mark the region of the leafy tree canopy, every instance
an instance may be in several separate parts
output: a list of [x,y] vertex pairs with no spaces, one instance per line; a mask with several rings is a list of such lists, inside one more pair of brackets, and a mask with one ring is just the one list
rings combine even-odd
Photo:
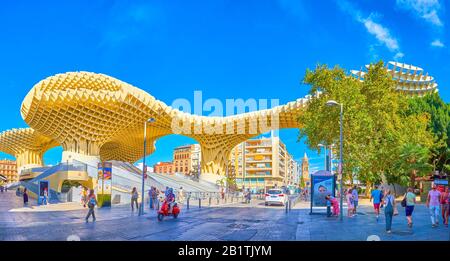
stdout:
[[406,113],[409,103],[408,98],[396,91],[396,85],[381,62],[370,66],[363,82],[350,76],[340,67],[329,68],[324,65],[320,65],[313,71],[307,70],[303,82],[311,86],[310,93],[313,97],[310,101],[305,112],[298,119],[301,124],[299,139],[306,138],[307,147],[321,151],[317,144],[334,144],[339,145],[339,108],[325,106],[327,100],[334,100],[344,105],[344,117],[343,121],[344,137],[343,148],[344,162],[343,175],[347,180],[354,176],[361,181],[372,183],[393,180],[388,177],[395,177],[400,170],[396,169],[396,164],[404,144],[413,143],[428,149],[433,143],[433,136],[427,129],[428,117],[427,113]]

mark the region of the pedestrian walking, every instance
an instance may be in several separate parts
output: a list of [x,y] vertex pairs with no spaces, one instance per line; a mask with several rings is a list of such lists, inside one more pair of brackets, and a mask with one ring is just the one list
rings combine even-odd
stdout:
[[432,186],[432,190],[429,191],[426,203],[426,205],[429,210],[431,218],[432,226],[434,228],[438,226],[439,222],[439,216],[440,210],[439,212],[440,204],[440,199],[441,193],[436,189],[436,185],[434,183]]
[[4,187],[2,186],[0,186],[0,190],[2,194],[4,191]]
[[43,204],[46,205],[48,204],[48,189],[46,188],[44,188],[43,195]]
[[416,196],[413,191],[413,188],[409,187],[405,196],[405,212],[408,224],[408,227],[412,228],[413,224],[412,217],[412,213],[413,213],[416,202]]
[[390,189],[387,189],[384,196],[383,202],[385,214],[386,224],[386,232],[390,234],[393,231],[391,230],[392,224],[392,220],[394,213],[394,208],[396,208],[395,197],[392,195],[391,194]]
[[86,208],[88,193],[88,189],[85,187],[83,187],[81,194],[81,203],[85,209],[85,206]]
[[250,204],[251,200],[251,193],[250,189],[247,189],[246,198],[246,203],[249,204]]
[[136,206],[136,210],[138,210],[138,197],[139,197],[136,187],[133,187],[131,194],[131,207],[133,212],[134,210],[134,203]]
[[28,195],[27,188],[24,188],[23,197],[24,206],[28,206]]
[[353,200],[352,189],[348,189],[346,195],[347,204],[348,210],[348,217],[352,217],[354,216],[353,213],[353,207],[354,209]]
[[353,201],[353,215],[356,216],[357,214],[358,200],[358,190],[357,186],[354,186],[352,191]]
[[95,213],[94,209],[95,207],[98,203],[93,189],[90,189],[89,194],[87,198],[88,202],[88,213],[85,219],[87,223],[89,221],[89,217],[92,215],[94,223],[96,220]]
[[152,185],[148,193],[149,199],[149,209],[153,209],[153,204],[154,206],[153,199],[153,192],[154,194],[153,190],[153,186]]
[[447,226],[448,226],[449,207],[449,203],[448,202],[450,194],[449,193],[449,189],[447,186],[444,191],[445,192],[442,192],[440,197],[441,211],[444,225]]
[[180,187],[178,195],[178,198],[180,203],[184,201],[184,194],[183,187]]
[[379,219],[380,209],[380,205],[382,197],[382,191],[378,189],[378,185],[377,187],[376,185],[374,190],[372,190],[370,200],[371,201],[373,202],[374,211],[375,211],[377,223]]

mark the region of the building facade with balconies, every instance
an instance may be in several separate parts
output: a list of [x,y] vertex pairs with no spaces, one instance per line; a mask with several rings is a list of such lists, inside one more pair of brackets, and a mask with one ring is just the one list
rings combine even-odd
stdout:
[[246,141],[233,148],[230,157],[228,168],[236,178],[236,184],[239,189],[248,188],[255,192],[272,188],[293,187],[298,187],[299,177],[299,173],[298,164],[288,152],[284,143],[277,137],[272,136],[268,138],[252,139]]
[[5,178],[4,182],[7,183],[11,183],[19,181],[19,176],[18,174],[16,161],[4,159],[5,160],[0,160],[0,175],[4,177]]

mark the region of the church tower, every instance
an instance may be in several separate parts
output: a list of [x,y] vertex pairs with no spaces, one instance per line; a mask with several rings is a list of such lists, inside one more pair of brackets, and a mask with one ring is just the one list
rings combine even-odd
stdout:
[[310,185],[309,168],[309,161],[306,153],[305,151],[304,157],[303,157],[301,166],[302,170],[302,177],[305,185],[308,186]]

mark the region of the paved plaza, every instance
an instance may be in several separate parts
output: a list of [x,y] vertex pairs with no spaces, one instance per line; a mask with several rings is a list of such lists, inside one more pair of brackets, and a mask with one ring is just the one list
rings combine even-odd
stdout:
[[399,207],[400,215],[393,218],[393,234],[386,234],[384,230],[385,225],[383,215],[377,224],[372,208],[367,204],[361,206],[356,217],[350,218],[345,217],[343,223],[337,218],[328,218],[322,214],[309,215],[309,206],[307,202],[297,203],[288,214],[283,207],[265,207],[263,202],[259,200],[253,200],[251,205],[235,203],[219,207],[203,207],[191,206],[189,210],[184,206],[178,219],[168,218],[161,222],[157,221],[155,210],[148,212],[143,216],[138,216],[135,210],[134,214],[128,205],[97,209],[97,221],[86,223],[84,220],[87,210],[74,203],[56,206],[48,206],[43,207],[31,206],[27,212],[22,207],[21,198],[17,197],[14,192],[0,193],[0,240],[65,240],[69,237],[84,240],[178,240],[220,241],[237,240],[245,241],[290,240],[311,241],[338,240],[356,240],[365,241],[369,235],[378,235],[382,241],[399,240],[415,241],[420,240],[449,240],[449,229],[443,226],[432,228],[428,212],[424,205],[418,205],[414,214],[414,227],[410,230],[406,224],[403,208]]

